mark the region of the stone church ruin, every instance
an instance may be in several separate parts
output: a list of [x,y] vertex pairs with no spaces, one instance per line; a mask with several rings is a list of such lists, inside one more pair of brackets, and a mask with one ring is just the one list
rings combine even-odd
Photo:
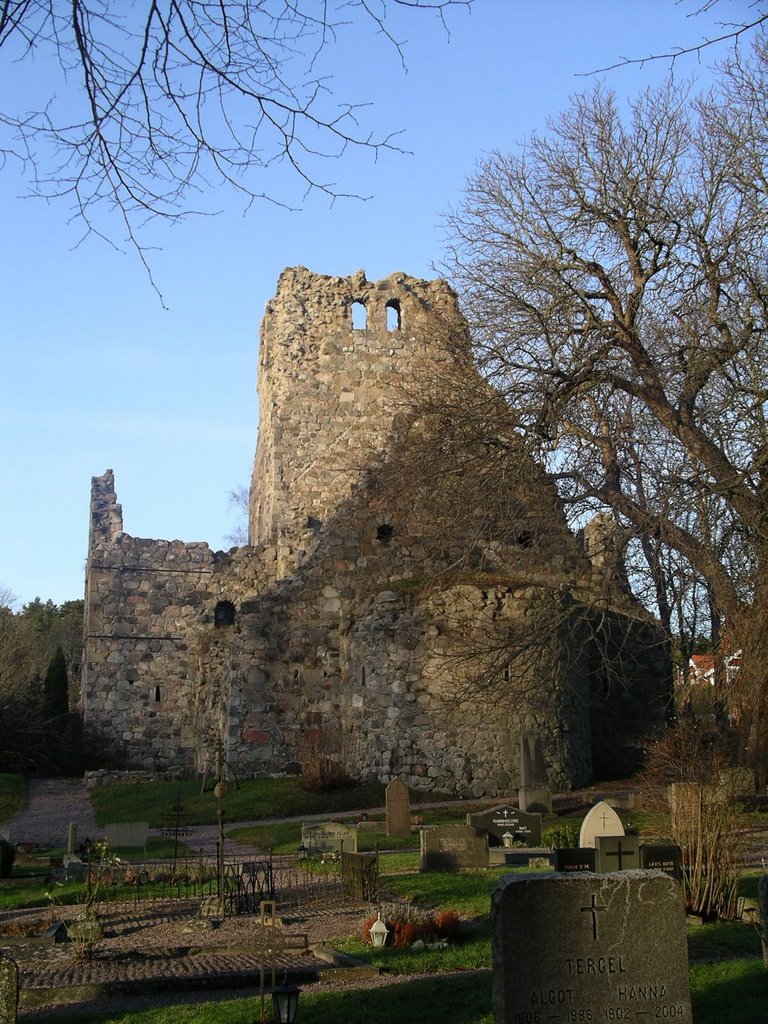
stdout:
[[459,367],[484,401],[498,401],[471,368],[469,341],[455,295],[446,282],[417,280],[400,273],[369,283],[362,272],[344,279],[294,268],[284,271],[263,318],[259,358],[260,425],[250,493],[249,544],[223,553],[201,543],[136,538],[125,533],[112,470],[92,479],[81,711],[86,729],[104,749],[135,769],[199,771],[220,753],[240,776],[298,770],[311,758],[324,760],[354,777],[402,778],[409,786],[471,796],[506,794],[519,783],[520,734],[533,732],[541,737],[552,788],[563,790],[632,766],[632,743],[664,722],[670,677],[668,655],[655,622],[622,586],[604,523],[597,522],[582,541],[569,531],[553,486],[521,452],[508,486],[498,473],[472,469],[442,477],[436,462],[408,463],[409,443],[429,436],[429,422],[410,404],[427,369]]

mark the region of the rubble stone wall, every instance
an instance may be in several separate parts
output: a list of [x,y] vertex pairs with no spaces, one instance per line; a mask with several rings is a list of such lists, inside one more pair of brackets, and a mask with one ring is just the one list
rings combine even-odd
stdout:
[[[408,412],[406,396],[426,359],[451,359],[469,343],[455,296],[445,283],[417,281],[399,273],[372,284],[360,273],[348,278],[324,277],[296,267],[283,273],[262,325],[259,377],[260,425],[250,499],[250,546],[216,553],[203,543],[136,539],[125,532],[112,471],[93,479],[86,591],[86,632],[81,701],[87,731],[111,754],[133,769],[201,771],[221,752],[239,775],[292,771],[325,750],[358,777],[403,778],[410,786],[470,796],[505,795],[519,783],[519,733],[533,729],[541,735],[554,788],[587,784],[595,766],[612,767],[633,736],[662,721],[667,668],[654,623],[609,578],[604,560],[592,564],[566,526],[553,486],[534,472],[522,476],[515,504],[503,500],[489,521],[501,521],[513,504],[521,525],[500,538],[484,537],[474,561],[462,559],[478,525],[469,517],[464,531],[428,519],[411,495],[372,493],[371,473],[400,442]],[[489,650],[530,629],[545,669],[531,678],[518,675]],[[583,611],[595,597],[613,610],[611,642],[624,658],[609,680],[599,656],[600,641]],[[499,494],[484,495],[482,482],[464,478],[450,498],[489,510]],[[535,609],[562,601],[565,594],[575,609],[538,637]],[[365,307],[365,326],[352,323],[355,303]]]

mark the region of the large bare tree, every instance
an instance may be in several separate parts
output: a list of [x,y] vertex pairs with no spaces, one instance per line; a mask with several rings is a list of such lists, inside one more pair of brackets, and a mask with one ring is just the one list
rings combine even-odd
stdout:
[[206,2],[198,0],[142,0],[129,4],[114,0],[72,0],[67,5],[45,0],[8,0],[0,5],[0,45],[4,59],[4,93],[0,108],[0,157],[21,159],[28,171],[33,194],[68,197],[88,230],[100,230],[99,211],[119,212],[130,238],[147,217],[177,218],[189,210],[195,196],[224,182],[251,199],[264,195],[261,171],[278,161],[303,189],[318,189],[335,196],[339,191],[323,168],[323,159],[340,157],[348,147],[396,148],[392,135],[376,136],[364,123],[363,98],[343,99],[333,95],[331,79],[321,70],[326,49],[342,60],[341,38],[351,21],[383,37],[400,61],[404,55],[388,19],[391,8],[433,13],[442,20],[450,7],[471,5],[472,0],[257,0]]
[[672,623],[674,604],[670,555],[706,587],[716,620],[724,620],[731,646],[743,648],[739,698],[730,707],[750,737],[751,752],[765,756],[768,729],[766,708],[768,523],[766,402],[768,398],[766,241],[768,229],[768,84],[768,45],[762,36],[752,52],[727,63],[713,92],[698,98],[671,82],[634,100],[625,115],[615,97],[601,86],[574,99],[569,109],[511,153],[492,152],[467,185],[463,202],[449,217],[448,272],[461,291],[482,370],[506,398],[530,450],[553,473],[575,522],[589,510],[610,509],[642,552],[654,590],[654,603]]

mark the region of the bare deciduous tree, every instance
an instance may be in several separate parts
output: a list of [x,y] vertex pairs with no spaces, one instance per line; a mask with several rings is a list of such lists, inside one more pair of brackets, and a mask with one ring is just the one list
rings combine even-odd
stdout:
[[552,473],[575,521],[594,509],[608,508],[639,543],[656,578],[656,607],[662,607],[661,552],[672,551],[706,585],[716,612],[728,625],[731,642],[743,648],[739,702],[732,707],[749,734],[752,752],[763,764],[767,743],[766,672],[768,645],[765,615],[768,503],[765,485],[768,453],[765,411],[768,398],[766,240],[768,201],[766,162],[768,44],[762,36],[750,57],[731,61],[712,94],[696,99],[672,83],[635,99],[625,119],[614,96],[600,87],[573,100],[571,107],[512,154],[493,153],[468,183],[463,204],[449,216],[448,270],[463,295],[481,369],[507,399],[517,434]]
[[99,211],[117,211],[135,245],[137,228],[150,216],[177,218],[188,212],[190,198],[223,181],[251,200],[263,196],[259,172],[279,161],[304,190],[318,189],[333,196],[341,192],[325,175],[322,158],[339,158],[350,145],[378,150],[396,148],[392,134],[378,138],[361,124],[360,102],[337,101],[320,67],[325,50],[338,46],[346,24],[355,22],[386,38],[400,60],[404,57],[387,19],[391,6],[434,13],[442,20],[450,6],[469,6],[473,0],[369,0],[331,5],[319,0],[247,0],[206,4],[190,0],[167,0],[122,4],[113,0],[76,0],[65,6],[38,0],[18,0],[0,5],[0,47],[5,58],[6,88],[0,114],[0,157],[20,159],[28,171],[33,194],[67,197],[88,231],[102,231]]

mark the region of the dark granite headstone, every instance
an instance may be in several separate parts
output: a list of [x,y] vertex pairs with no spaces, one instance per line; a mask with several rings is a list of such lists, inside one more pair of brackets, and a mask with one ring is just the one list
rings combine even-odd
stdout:
[[498,845],[505,845],[505,838],[509,837],[509,842],[523,842],[528,846],[538,846],[541,842],[541,814],[530,814],[514,807],[500,806],[481,813],[467,814],[467,824],[480,832],[485,832],[496,841]]
[[598,870],[603,873],[636,869],[640,868],[640,841],[638,836],[598,836],[595,840]]
[[673,1020],[682,1024],[692,1023],[684,904],[679,885],[662,872],[629,871],[607,875],[572,874],[508,875],[499,881],[492,898],[494,1024],[565,1024],[569,1022],[642,1021]]
[[640,849],[640,866],[644,869],[663,871],[679,881],[682,879],[681,860],[681,852],[680,847],[674,844],[658,845],[647,845],[643,844]]
[[390,781],[385,789],[386,812],[386,832],[388,836],[397,836],[410,835],[411,827],[410,794],[407,786],[399,777]]
[[554,871],[559,872],[596,872],[596,850],[592,848],[580,848],[558,848],[554,850],[555,860]]
[[420,833],[421,841],[421,870],[444,870],[448,871],[488,866],[488,840],[486,834],[478,834],[475,829],[465,825],[443,825],[422,829]]

